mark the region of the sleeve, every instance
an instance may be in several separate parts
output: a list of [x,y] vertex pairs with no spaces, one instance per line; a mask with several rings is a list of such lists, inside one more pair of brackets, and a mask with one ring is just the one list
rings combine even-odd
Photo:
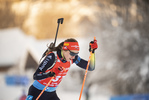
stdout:
[[40,64],[38,68],[34,74],[33,77],[34,80],[39,80],[44,79],[50,76],[47,75],[49,74],[45,72],[46,70],[50,68],[53,64],[55,60],[55,54],[54,53],[50,53],[50,54],[46,56],[46,57]]
[[[88,63],[89,62],[83,59],[78,56],[77,55],[73,61],[73,63],[74,63],[81,68],[86,69]],[[88,70],[91,71],[93,71],[95,68],[95,55],[96,54],[92,53],[90,61]]]

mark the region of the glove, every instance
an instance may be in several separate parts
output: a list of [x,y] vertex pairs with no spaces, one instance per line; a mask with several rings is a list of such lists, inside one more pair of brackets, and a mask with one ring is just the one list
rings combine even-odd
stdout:
[[93,51],[91,52],[94,53],[94,51],[98,48],[97,41],[98,40],[93,40],[95,41],[91,41],[89,45],[89,52]]
[[53,74],[58,75],[62,70],[63,72],[63,67],[55,67],[57,68],[53,68],[52,73],[55,73]]
[[53,77],[54,76],[55,77],[56,76],[54,72],[49,72],[48,75],[48,77]]

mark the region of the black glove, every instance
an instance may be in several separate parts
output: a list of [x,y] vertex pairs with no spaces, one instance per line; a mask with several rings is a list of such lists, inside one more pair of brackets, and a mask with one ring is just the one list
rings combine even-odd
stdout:
[[48,75],[49,77],[53,77],[54,75],[54,78],[56,74],[53,72],[49,72]]

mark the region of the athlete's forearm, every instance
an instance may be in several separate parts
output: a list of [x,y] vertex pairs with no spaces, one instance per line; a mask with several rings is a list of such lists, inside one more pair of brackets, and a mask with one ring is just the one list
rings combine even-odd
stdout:
[[48,73],[41,73],[39,69],[34,73],[33,78],[35,80],[39,80],[44,79],[48,77],[49,77]]
[[[84,69],[86,69],[88,63],[89,62],[81,58],[77,55],[75,58],[74,60],[73,58],[73,63],[74,63],[80,67]],[[96,54],[92,53],[90,61],[90,64],[88,70],[91,71],[95,69],[95,55]]]
[[[92,53],[89,66],[88,70],[91,71],[93,71],[95,68],[95,55],[96,54]],[[81,59],[79,63],[77,65],[82,68],[85,69],[86,69],[88,61],[87,61],[83,59]]]

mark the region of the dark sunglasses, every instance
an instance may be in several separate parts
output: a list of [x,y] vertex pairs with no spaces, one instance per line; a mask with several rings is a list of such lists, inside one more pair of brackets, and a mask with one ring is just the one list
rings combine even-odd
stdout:
[[71,56],[75,56],[79,54],[79,52],[77,53],[75,53],[71,51],[68,49],[70,53]]

